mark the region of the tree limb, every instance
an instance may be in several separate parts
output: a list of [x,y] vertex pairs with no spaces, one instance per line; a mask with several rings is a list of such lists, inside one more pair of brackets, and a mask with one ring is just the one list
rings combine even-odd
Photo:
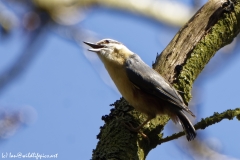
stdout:
[[[237,0],[234,11],[226,12],[225,3],[226,5],[227,0],[211,0],[202,7],[176,35],[170,43],[157,59],[153,67],[167,79],[174,84],[177,89],[184,92],[183,96],[185,101],[188,102],[191,96],[190,92],[194,81],[207,63],[219,49],[228,44],[236,37],[240,30],[240,0]],[[142,139],[142,137],[138,137],[137,133],[132,133],[120,124],[124,121],[130,122],[134,125],[141,123],[145,118],[143,115],[132,109],[125,100],[121,99],[120,101],[115,102],[115,109],[112,109],[110,114],[102,119],[104,119],[106,123],[102,128],[98,137],[99,141],[97,146],[93,153],[93,159],[145,159],[150,150],[156,147],[159,141],[162,137],[162,134],[159,134],[169,119],[166,115],[160,116],[151,121],[143,130],[150,140],[150,144],[146,139]]]
[[[220,122],[224,119],[227,119],[232,120],[235,116],[239,121],[240,119],[240,108],[235,108],[237,109],[231,110],[230,109],[224,112],[219,114],[220,113],[215,112],[212,116],[202,119],[201,121],[194,125],[194,126],[196,130],[203,129],[204,129],[216,123]],[[175,134],[174,134],[165,138],[159,140],[159,144],[161,144],[178,138],[186,134],[184,132],[180,132]]]
[[[176,2],[172,5],[171,2],[164,1],[148,0],[140,0],[142,1],[136,0],[125,1],[107,0],[69,0],[65,1],[51,0],[52,1],[46,0],[34,0],[34,3],[41,8],[43,8],[46,10],[53,16],[63,11],[71,8],[72,9],[76,7],[79,8],[83,8],[95,6],[100,6],[112,8],[126,11],[135,13],[159,21],[164,22],[164,23],[176,26],[182,26],[190,17],[193,13],[193,9],[192,9],[188,6],[184,6],[183,4]],[[169,9],[170,4],[171,5],[171,9]]]
[[29,40],[26,46],[21,52],[19,56],[13,64],[13,65],[8,68],[2,73],[0,75],[0,93],[2,92],[4,88],[14,80],[25,70],[32,60],[36,54],[37,52],[37,48],[42,48],[36,46],[40,45],[39,41],[41,41],[41,46],[43,45],[43,39],[45,28],[48,23],[50,20],[48,16],[48,15],[43,12],[39,12],[39,14],[38,14],[41,21],[40,26],[31,33],[30,36]]

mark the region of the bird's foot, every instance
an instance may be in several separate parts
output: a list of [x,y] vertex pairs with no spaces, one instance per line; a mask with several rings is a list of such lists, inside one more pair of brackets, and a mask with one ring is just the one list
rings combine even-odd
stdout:
[[141,126],[134,128],[136,127],[132,127],[134,126],[130,123],[123,123],[124,126],[129,130],[133,132],[139,133],[143,138],[147,139],[150,144],[150,141],[147,135],[140,131],[140,130],[142,127]]

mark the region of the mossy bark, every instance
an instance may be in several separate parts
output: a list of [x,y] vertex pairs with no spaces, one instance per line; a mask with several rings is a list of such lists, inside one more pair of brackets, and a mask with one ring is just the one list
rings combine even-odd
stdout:
[[[226,11],[226,0],[211,0],[202,7],[176,35],[170,43],[155,61],[153,68],[156,70],[162,75],[179,90],[184,92],[183,96],[186,103],[190,100],[191,96],[190,92],[194,81],[209,61],[219,49],[228,44],[236,37],[240,30],[240,0],[237,0],[233,11]],[[169,119],[166,115],[157,117],[144,127],[143,132],[148,136],[149,140],[142,138],[140,134],[130,132],[123,124],[124,123],[129,122],[136,126],[143,122],[146,117],[132,108],[124,99],[122,99],[114,103],[115,108],[111,110],[110,114],[103,117],[103,119],[106,123],[101,129],[100,133],[98,136],[99,141],[95,150],[94,149],[92,159],[96,160],[107,159],[145,159],[150,150],[156,147],[163,135],[160,133]]]

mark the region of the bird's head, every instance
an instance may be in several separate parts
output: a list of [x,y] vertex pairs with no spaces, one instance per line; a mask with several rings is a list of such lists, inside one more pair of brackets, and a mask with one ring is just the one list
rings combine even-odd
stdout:
[[93,48],[87,50],[97,53],[100,58],[103,62],[104,63],[108,61],[110,61],[116,63],[124,63],[128,57],[134,53],[132,52],[125,46],[121,43],[115,40],[109,39],[103,39],[96,43],[87,42],[83,42]]

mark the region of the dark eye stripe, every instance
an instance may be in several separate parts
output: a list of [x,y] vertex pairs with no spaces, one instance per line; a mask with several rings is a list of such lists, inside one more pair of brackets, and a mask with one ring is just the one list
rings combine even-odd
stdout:
[[109,39],[105,39],[100,41],[96,44],[99,44],[100,45],[112,43],[117,44],[122,44],[120,42],[113,40]]

